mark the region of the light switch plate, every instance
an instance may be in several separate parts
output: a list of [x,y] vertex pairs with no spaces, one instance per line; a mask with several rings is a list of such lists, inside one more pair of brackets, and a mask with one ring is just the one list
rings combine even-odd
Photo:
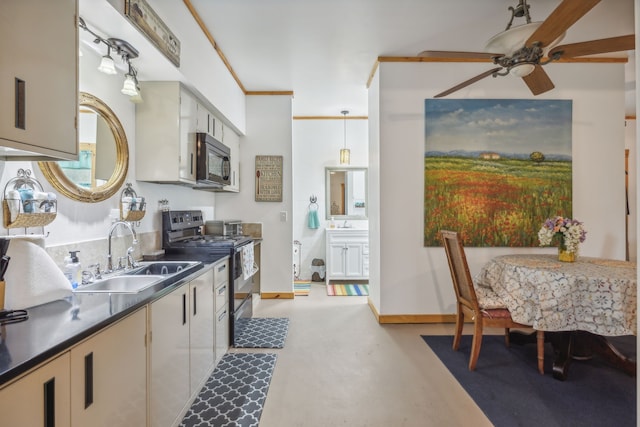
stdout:
[[281,211],[280,214],[280,218],[281,222],[286,222],[287,220],[287,211]]

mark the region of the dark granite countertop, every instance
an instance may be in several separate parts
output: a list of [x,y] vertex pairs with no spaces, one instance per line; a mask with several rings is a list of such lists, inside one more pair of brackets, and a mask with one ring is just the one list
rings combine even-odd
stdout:
[[167,294],[190,281],[228,256],[223,256],[211,264],[201,264],[193,272],[175,276],[135,294],[111,293],[77,293],[64,300],[58,300],[27,309],[29,317],[26,321],[0,326],[0,386],[54,356],[69,349],[75,344],[151,302]]

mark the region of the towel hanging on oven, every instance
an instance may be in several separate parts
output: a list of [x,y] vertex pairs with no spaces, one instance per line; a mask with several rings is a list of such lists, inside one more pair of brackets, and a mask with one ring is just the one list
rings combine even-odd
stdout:
[[243,279],[246,280],[252,276],[258,271],[258,267],[254,260],[254,244],[248,244],[242,247],[241,259],[243,275]]

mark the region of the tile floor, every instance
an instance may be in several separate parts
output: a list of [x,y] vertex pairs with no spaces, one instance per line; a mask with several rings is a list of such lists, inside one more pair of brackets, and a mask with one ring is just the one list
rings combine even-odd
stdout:
[[[420,338],[421,334],[452,334],[453,324],[379,325],[367,303],[367,297],[347,297],[327,296],[323,283],[312,283],[310,295],[297,297],[293,300],[260,300],[256,297],[254,315],[261,317],[288,317],[290,321],[288,335],[283,349],[257,349],[252,351],[277,353],[277,361],[259,427],[333,427],[342,426],[357,427],[444,426],[451,427],[472,425],[479,427],[492,425],[482,412]],[[248,348],[231,351],[247,352]]]

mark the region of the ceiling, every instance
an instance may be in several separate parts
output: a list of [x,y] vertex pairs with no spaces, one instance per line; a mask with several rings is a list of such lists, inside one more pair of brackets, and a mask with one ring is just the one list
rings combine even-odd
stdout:
[[[243,0],[190,0],[192,4],[246,89],[253,91],[267,91],[286,90],[294,92],[293,111],[294,116],[339,116],[341,110],[349,110],[351,115],[367,115],[367,81],[378,56],[415,56],[423,50],[455,50],[483,52],[486,40],[504,30],[510,17],[508,6],[517,6],[517,0]],[[603,0],[568,30],[563,43],[571,43],[634,33],[634,17],[633,0]],[[543,21],[561,1],[557,0],[529,0],[532,21]],[[635,81],[626,83],[632,97],[629,108],[635,113]],[[516,18],[514,25],[521,25],[525,20]],[[547,67],[547,71],[553,79],[553,67]]]
[[[379,56],[415,57],[422,50],[470,51],[483,52],[486,40],[504,30],[510,17],[509,6],[517,6],[517,0],[242,0],[147,0],[153,9],[177,31],[182,43],[189,43],[189,38],[203,33],[186,6],[192,6],[247,91],[293,91],[293,116],[341,116],[340,112],[347,109],[352,116],[367,116],[367,82]],[[567,31],[562,44],[630,34],[634,32],[634,0],[603,0]],[[125,38],[139,48],[149,45],[142,35],[131,32],[131,27],[110,4],[122,4],[125,0],[79,0],[80,13],[98,34]],[[145,50],[135,62],[141,80],[179,80],[184,77],[158,52]],[[626,115],[635,115],[635,59],[632,52],[621,52],[615,56],[631,55],[626,71]],[[560,0],[528,0],[532,21],[542,21],[560,4]],[[92,42],[91,34],[81,31],[82,48],[96,50],[93,60],[97,61],[104,52]],[[553,68],[563,64],[551,64],[545,68],[553,81]],[[514,25],[523,24],[525,20],[516,18]],[[523,85],[523,97],[529,97],[529,93]]]

